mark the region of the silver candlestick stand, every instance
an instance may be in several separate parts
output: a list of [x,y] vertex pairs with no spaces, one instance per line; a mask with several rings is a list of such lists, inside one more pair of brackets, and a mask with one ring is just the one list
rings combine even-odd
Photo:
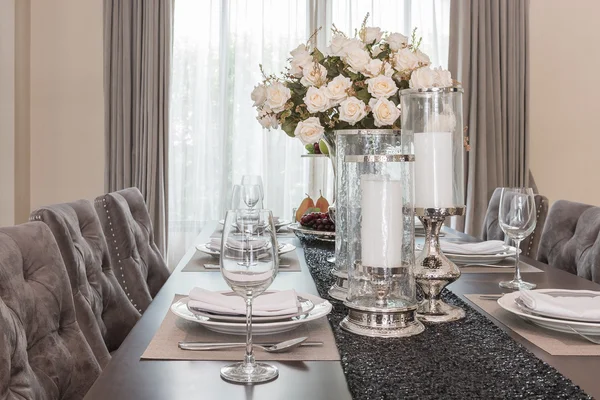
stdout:
[[458,279],[461,273],[458,267],[444,255],[440,247],[439,238],[440,231],[446,218],[452,216],[464,216],[465,206],[447,208],[416,208],[415,212],[423,224],[426,231],[426,236],[423,250],[416,261],[415,280],[423,295],[423,299],[419,304],[417,310],[418,318],[422,321],[436,323],[455,321],[465,317],[464,309],[444,303],[440,297],[443,288]]

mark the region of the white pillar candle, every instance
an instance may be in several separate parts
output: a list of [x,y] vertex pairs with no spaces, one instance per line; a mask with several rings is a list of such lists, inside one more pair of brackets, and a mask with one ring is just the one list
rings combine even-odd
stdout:
[[401,180],[391,180],[387,175],[361,175],[361,249],[362,255],[361,260],[363,266],[391,268],[400,266],[402,262],[403,205]]
[[452,136],[451,132],[425,132],[414,134],[415,166],[415,207],[430,208],[453,207],[453,165]]

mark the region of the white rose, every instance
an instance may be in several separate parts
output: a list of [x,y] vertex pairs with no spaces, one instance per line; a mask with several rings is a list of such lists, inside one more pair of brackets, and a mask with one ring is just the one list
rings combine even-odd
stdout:
[[367,44],[376,43],[380,41],[382,37],[383,33],[379,27],[366,27],[364,33],[364,42]]
[[251,94],[251,98],[254,102],[253,106],[261,106],[266,100],[266,89],[264,84],[260,84],[262,85],[257,85],[253,90]]
[[310,86],[315,86],[319,87],[326,82],[327,73],[327,69],[322,65],[318,63],[313,62],[310,66],[306,65],[303,69],[303,76],[299,83],[307,87]]
[[354,47],[347,51],[346,55],[343,60],[349,65],[354,72],[362,72],[369,62],[370,62],[371,58],[368,52],[360,48]]
[[345,45],[348,39],[343,35],[339,34],[336,35],[332,37],[331,43],[328,49],[328,52],[333,56],[343,56],[342,52]]
[[363,72],[366,76],[373,77],[377,76],[381,74],[383,65],[383,61],[382,61],[378,59],[372,59],[366,66],[364,71]]
[[415,54],[408,48],[404,48],[399,51],[393,56],[394,68],[398,71],[402,71],[411,70],[415,69],[419,67],[419,60]]
[[324,129],[321,125],[319,119],[316,117],[311,117],[303,121],[299,122],[294,132],[295,137],[299,138],[304,145],[316,143],[320,141],[324,134]]
[[295,49],[290,52],[293,58],[290,64],[290,74],[291,74],[297,77],[302,77],[302,72],[305,67],[313,62],[313,58],[308,51],[305,45],[301,44]]
[[397,51],[408,46],[408,38],[405,36],[399,33],[392,33],[386,38],[386,42],[388,43],[391,50],[393,51]]
[[431,62],[429,56],[424,53],[420,50],[417,50],[415,54],[421,66],[427,66],[431,64]]
[[384,62],[383,68],[384,72],[383,75],[390,77],[392,77],[395,71],[394,70],[392,66],[389,62]]
[[433,71],[435,78],[435,85],[439,87],[449,87],[453,86],[453,82],[450,71],[442,69],[441,67],[437,67],[439,68],[434,68]]
[[324,92],[327,89],[324,87],[319,89],[313,86],[310,86],[303,100],[306,105],[309,112],[312,113],[323,112],[331,107],[329,99]]
[[283,111],[285,109],[285,105],[290,98],[291,94],[290,89],[288,88],[280,82],[275,82],[267,87],[266,91],[267,95],[266,105],[268,105],[271,110],[276,113]]
[[328,83],[325,92],[325,94],[329,99],[333,105],[337,105],[347,97],[347,89],[351,87],[352,83],[350,79],[342,75],[338,75]]
[[359,121],[365,117],[367,113],[366,110],[366,106],[364,102],[355,97],[350,97],[340,103],[340,110],[339,108],[340,115],[339,120],[347,122],[352,125],[354,125]]
[[409,83],[410,88],[420,89],[427,88],[435,87],[437,80],[437,74],[432,70],[428,67],[419,68],[412,72],[411,77]]
[[263,113],[261,112],[257,118],[257,119],[262,126],[267,129],[272,129],[270,128],[276,129],[278,126],[278,121],[275,115],[276,114],[268,113]]
[[372,78],[366,80],[368,92],[375,98],[381,98],[379,97],[388,98],[397,93],[398,89],[393,79],[384,75],[379,75],[378,77]]
[[375,122],[375,126],[379,127],[386,126],[391,126],[397,120],[400,115],[400,111],[393,102],[382,97],[378,99],[373,98],[369,101],[369,105],[372,111],[374,118]]

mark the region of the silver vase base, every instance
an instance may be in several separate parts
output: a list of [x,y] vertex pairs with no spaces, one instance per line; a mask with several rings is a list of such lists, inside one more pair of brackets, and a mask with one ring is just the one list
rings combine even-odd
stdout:
[[340,322],[340,327],[345,331],[362,336],[388,338],[407,337],[419,334],[424,331],[425,327],[416,317],[416,309],[402,310],[371,309],[367,308],[363,309],[358,308],[353,304],[346,302],[345,304],[348,308],[348,315]]
[[335,269],[331,272],[336,278],[334,285],[330,288],[328,292],[329,296],[336,300],[341,301],[346,301],[348,290],[348,275],[346,271],[340,271]]
[[432,300],[424,299],[419,304],[417,310],[417,318],[423,322],[432,323],[442,323],[456,321],[465,317],[465,311],[461,308],[450,305],[440,300]]

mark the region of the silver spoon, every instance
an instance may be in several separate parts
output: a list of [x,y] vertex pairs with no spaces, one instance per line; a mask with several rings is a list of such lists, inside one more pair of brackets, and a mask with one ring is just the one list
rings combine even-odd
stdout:
[[[270,345],[261,345],[255,344],[253,345],[269,353],[279,353],[289,351],[299,346],[309,338],[307,337],[301,337]],[[179,348],[186,350],[194,350],[198,351],[211,350],[218,350],[234,348],[245,347],[246,343],[237,343],[233,344],[229,343],[225,344],[216,344],[208,343],[210,344],[193,343],[179,342]]]
[[600,340],[596,339],[582,333],[574,328],[570,325],[567,325],[572,331],[588,341],[598,345],[600,345]]

